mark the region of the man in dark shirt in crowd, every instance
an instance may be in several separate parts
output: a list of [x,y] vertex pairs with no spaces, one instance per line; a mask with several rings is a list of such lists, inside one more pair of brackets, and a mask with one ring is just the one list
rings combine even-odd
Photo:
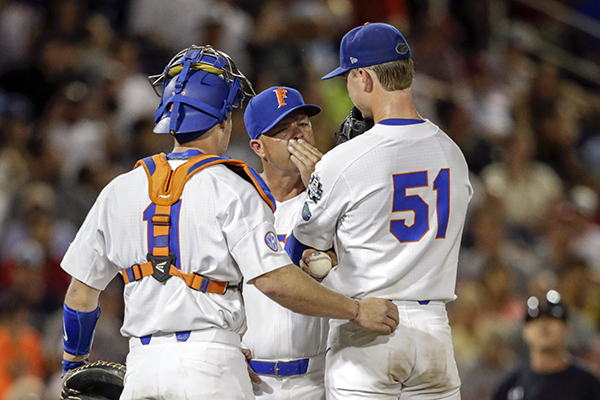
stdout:
[[544,298],[530,297],[527,302],[527,311],[523,333],[524,338],[529,348],[530,361],[528,365],[520,367],[508,375],[498,388],[492,400],[600,400],[600,381],[589,371],[573,362],[570,357],[566,344],[570,331],[568,320],[568,312],[564,304],[560,302],[560,294],[554,290],[550,290]]

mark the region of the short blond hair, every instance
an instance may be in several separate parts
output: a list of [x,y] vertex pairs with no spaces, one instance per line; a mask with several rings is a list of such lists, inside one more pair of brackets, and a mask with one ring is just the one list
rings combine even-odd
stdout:
[[[364,68],[374,71],[382,86],[387,91],[403,90],[410,87],[412,83],[414,75],[414,63],[411,58],[407,58],[367,67]],[[352,73],[356,73],[355,69]]]

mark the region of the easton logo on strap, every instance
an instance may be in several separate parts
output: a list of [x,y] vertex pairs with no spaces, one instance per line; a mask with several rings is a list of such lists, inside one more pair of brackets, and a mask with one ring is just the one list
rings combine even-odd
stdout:
[[165,262],[158,263],[155,267],[155,269],[159,270],[162,273],[164,273],[165,267],[167,263],[167,261],[163,261]]
[[146,210],[143,218],[149,222],[149,251],[146,263],[136,264],[122,271],[125,284],[136,281],[148,276],[152,276],[160,282],[164,282],[172,276],[176,276],[184,280],[187,285],[196,290],[212,293],[224,294],[228,288],[236,288],[240,285],[231,285],[226,282],[214,281],[195,273],[184,273],[180,271],[176,254],[171,251],[171,245],[177,246],[177,241],[171,243],[172,229],[176,233],[172,226],[173,222],[171,216],[175,211],[178,215],[181,202],[180,197],[185,184],[191,176],[207,167],[218,164],[223,164],[254,186],[260,195],[274,213],[275,201],[266,184],[253,169],[241,161],[232,159],[228,157],[201,154],[194,156],[174,170],[171,169],[165,154],[161,153],[144,159],[137,162],[135,168],[142,165],[149,179],[149,194],[152,204]]

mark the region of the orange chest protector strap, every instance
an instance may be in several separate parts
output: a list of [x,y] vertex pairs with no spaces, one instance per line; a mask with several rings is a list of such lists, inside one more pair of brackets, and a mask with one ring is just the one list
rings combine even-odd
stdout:
[[274,212],[275,201],[265,183],[253,169],[241,161],[219,156],[201,154],[194,156],[173,171],[170,166],[164,153],[143,159],[137,162],[135,167],[143,166],[149,179],[149,193],[152,203],[144,214],[144,219],[148,221],[149,237],[149,251],[146,263],[136,264],[122,271],[125,284],[137,281],[148,276],[152,276],[160,282],[164,282],[172,276],[176,276],[182,279],[191,288],[203,292],[223,294],[229,289],[239,288],[239,285],[232,285],[227,282],[214,281],[199,274],[181,272],[179,261],[171,248],[171,237],[174,230],[174,222],[178,219],[181,194],[185,184],[191,176],[209,166],[219,164],[224,164],[233,171],[252,184]]

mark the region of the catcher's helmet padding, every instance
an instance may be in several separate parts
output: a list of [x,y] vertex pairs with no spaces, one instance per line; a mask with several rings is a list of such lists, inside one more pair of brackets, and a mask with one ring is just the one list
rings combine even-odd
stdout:
[[241,107],[245,94],[242,85],[250,90],[250,95],[254,94],[251,84],[235,66],[230,58],[224,53],[207,46],[193,46],[178,53],[167,66],[162,74],[150,78],[152,83],[155,87],[160,85],[162,89],[161,100],[155,115],[156,126],[153,131],[158,134],[170,134],[175,136],[179,143],[183,143],[196,139],[219,123],[227,119],[227,115],[235,108]]

